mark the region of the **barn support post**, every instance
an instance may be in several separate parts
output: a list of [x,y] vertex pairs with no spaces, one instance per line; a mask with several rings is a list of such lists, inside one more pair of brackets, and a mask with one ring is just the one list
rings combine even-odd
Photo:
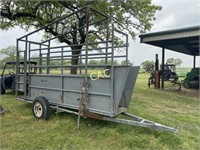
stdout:
[[155,88],[156,88],[160,89],[160,80],[159,67],[159,63],[158,54],[156,54],[155,59]]
[[193,61],[193,68],[197,67],[196,66],[196,56],[194,54]]
[[161,88],[164,89],[164,70],[165,56],[165,48],[162,48],[162,69],[161,67],[162,71],[162,77],[161,84]]

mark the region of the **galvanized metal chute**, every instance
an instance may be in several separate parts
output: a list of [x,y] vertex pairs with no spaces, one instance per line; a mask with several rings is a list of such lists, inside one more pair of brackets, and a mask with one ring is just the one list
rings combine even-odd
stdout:
[[[92,8],[89,5],[85,7],[57,20],[42,28],[26,35],[17,40],[17,63],[22,59],[24,60],[24,67],[17,65],[16,88],[16,95],[18,100],[22,100],[33,103],[32,111],[35,117],[41,119],[48,119],[49,115],[49,107],[57,109],[57,113],[62,111],[72,113],[78,115],[78,121],[77,125],[79,126],[80,116],[87,118],[92,118],[135,125],[144,127],[148,127],[171,131],[176,131],[171,128],[146,120],[142,120],[138,117],[125,113],[129,106],[139,68],[138,66],[132,66],[128,65],[128,35],[114,28],[114,21],[110,26],[110,18]],[[86,20],[86,24],[77,28],[77,32],[80,29],[84,29],[86,38],[84,43],[73,44],[73,46],[83,45],[78,58],[74,58],[71,54],[71,50],[67,49],[72,45],[60,46],[52,46],[51,41],[64,35],[73,32],[72,30],[66,32],[56,37],[44,41],[36,42],[29,39],[37,32],[46,28],[53,28],[61,21],[66,20],[70,17],[79,13],[81,13],[81,15],[85,15]],[[100,41],[97,41],[98,47],[91,49],[96,50],[94,54],[90,49],[94,43],[90,42],[89,32],[90,28],[93,29],[101,23],[102,25],[102,32],[105,32],[107,38]],[[36,74],[31,74],[28,65],[28,61],[38,59],[39,63],[35,66],[40,71]],[[75,65],[68,65],[64,64],[63,60],[72,60],[75,59],[80,59],[80,62],[85,62]],[[87,61],[91,59],[105,59],[105,63],[101,65],[97,64],[89,64]],[[66,73],[67,68],[71,69],[71,68],[75,67],[79,69],[80,73],[75,75]],[[116,44],[113,39],[120,34],[124,36],[124,43]],[[126,60],[126,64],[119,66],[114,65],[114,61],[118,58],[122,58]],[[95,77],[95,81],[91,77],[91,71],[101,71],[104,75],[100,77]],[[127,115],[133,119],[132,121],[116,118],[114,118],[120,114]],[[60,74],[56,74],[50,73],[54,67],[60,70]],[[39,52],[39,58],[32,58],[31,52]],[[98,20],[90,20],[90,15],[98,15]],[[120,47],[124,52],[118,54],[114,51]],[[56,60],[60,60],[60,64],[54,65],[50,62]],[[20,43],[24,44],[24,50],[19,50]],[[19,91],[23,91],[24,95],[22,96],[18,94]],[[18,70],[23,67],[24,73],[22,73]],[[23,54],[23,58],[19,57],[21,52]],[[35,115],[35,113],[41,114],[41,116]],[[99,49],[102,53],[97,53]],[[46,69],[44,73],[44,68]],[[36,105],[37,102],[38,108]]]

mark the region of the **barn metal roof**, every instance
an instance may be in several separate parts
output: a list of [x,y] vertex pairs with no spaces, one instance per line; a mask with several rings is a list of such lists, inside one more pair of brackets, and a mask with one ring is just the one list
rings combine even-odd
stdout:
[[196,26],[194,26],[185,28],[181,28],[177,29],[164,31],[151,33],[143,34],[142,34],[139,36],[142,44],[143,43],[144,43],[160,47],[174,51],[186,54],[195,56],[199,56],[200,54],[199,50],[200,40],[200,25]]

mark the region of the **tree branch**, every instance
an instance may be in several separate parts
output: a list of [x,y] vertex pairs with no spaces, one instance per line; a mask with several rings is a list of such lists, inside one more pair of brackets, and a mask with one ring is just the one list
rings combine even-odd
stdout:
[[[46,27],[44,30],[49,33],[50,33],[55,36],[59,36],[60,35],[56,32],[52,30],[54,29]],[[64,42],[68,44],[69,45],[70,45],[73,43],[65,38],[63,37],[65,36],[62,36],[58,37],[58,38],[60,42]]]

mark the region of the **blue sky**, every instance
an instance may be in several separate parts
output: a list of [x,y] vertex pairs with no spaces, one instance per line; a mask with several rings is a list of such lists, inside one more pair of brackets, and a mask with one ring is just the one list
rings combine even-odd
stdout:
[[[161,11],[156,13],[156,17],[157,19],[153,22],[153,26],[150,32],[154,32],[158,31],[175,29],[185,27],[200,25],[200,0],[153,0],[152,2],[163,7]],[[141,62],[148,60],[154,60],[155,56],[155,54],[159,54],[160,61],[161,63],[161,48],[159,48],[145,44],[141,44],[138,36],[137,36],[135,41],[133,41],[130,37],[129,40],[129,60],[135,64],[133,65],[140,65]],[[0,30],[0,49],[5,48],[11,45],[16,45],[16,39],[22,36],[27,33],[25,31],[17,27],[6,31],[4,31]],[[171,57],[175,58],[179,58],[183,61],[183,65],[182,66],[188,67],[192,67],[193,62],[193,58],[194,57],[183,54],[178,53],[168,50],[166,50],[166,59],[170,58]],[[200,66],[200,60],[198,56],[196,60],[197,64],[195,65]]]

